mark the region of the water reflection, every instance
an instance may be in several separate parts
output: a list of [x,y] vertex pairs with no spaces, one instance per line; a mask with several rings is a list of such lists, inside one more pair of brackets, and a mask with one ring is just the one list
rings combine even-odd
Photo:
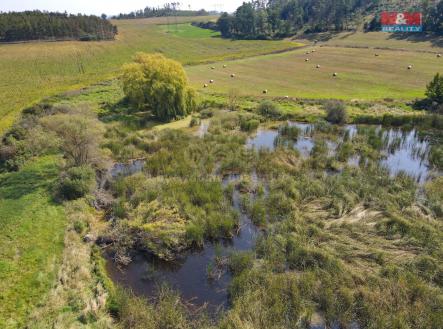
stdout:
[[[379,126],[367,126],[345,125],[334,136],[334,140],[326,139],[326,144],[328,148],[328,156],[334,156],[339,145],[344,142],[351,142],[356,141],[360,138],[365,137],[370,145],[376,150],[380,151],[382,156],[379,162],[380,165],[386,167],[392,176],[404,172],[413,178],[418,182],[425,182],[433,173],[430,167],[428,159],[431,141],[430,137],[422,136],[414,129],[406,131],[401,129],[388,128],[386,129]],[[298,150],[301,156],[305,158],[309,156],[314,145],[313,136],[317,129],[321,131],[325,127],[318,127],[313,124],[309,124],[290,122],[288,123],[299,128],[300,134],[296,140],[289,140],[280,135],[278,130],[268,129],[259,129],[256,134],[248,139],[246,144],[248,148],[273,150],[277,147],[290,147]],[[354,154],[348,160],[348,164],[352,166],[357,166],[366,163],[366,159],[362,158],[359,154]]]
[[[199,307],[205,305],[211,314],[215,314],[220,310],[227,307],[228,301],[228,287],[231,277],[229,272],[223,271],[218,279],[212,281],[208,277],[208,268],[213,265],[215,257],[226,256],[233,251],[244,251],[253,249],[258,232],[258,230],[246,214],[240,213],[240,228],[233,238],[215,242],[206,242],[200,250],[190,250],[186,252],[178,259],[174,261],[164,261],[152,256],[137,254],[129,265],[120,269],[112,260],[107,263],[108,271],[112,279],[125,287],[132,289],[135,294],[152,298],[160,284],[165,283],[178,290],[188,305]],[[234,188],[232,200],[233,207],[240,212],[240,192]],[[225,186],[240,179],[240,175],[229,175],[223,179],[222,184]]]

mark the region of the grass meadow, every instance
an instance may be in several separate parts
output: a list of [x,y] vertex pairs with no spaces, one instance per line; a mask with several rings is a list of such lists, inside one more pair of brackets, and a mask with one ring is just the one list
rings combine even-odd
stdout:
[[[113,22],[119,27],[119,34],[116,41],[96,42],[81,42],[77,41],[57,42],[36,42],[0,45],[0,96],[2,100],[0,104],[0,134],[11,125],[21,109],[28,106],[44,97],[68,90],[77,89],[97,82],[115,77],[121,65],[126,62],[138,51],[162,53],[187,65],[192,64],[245,57],[279,51],[296,47],[299,43],[288,41],[233,41],[222,39],[208,31],[187,24],[184,28],[182,24],[175,25],[175,19],[165,18],[155,19],[125,20]],[[185,18],[177,18],[177,23],[212,19],[212,17]],[[170,29],[168,33],[168,19]]]
[[54,282],[63,248],[65,221],[63,206],[55,204],[52,200],[50,190],[52,185],[58,174],[57,158],[51,157],[43,157],[29,163],[20,171],[0,174],[0,249],[0,328],[22,328],[24,319],[47,292]]

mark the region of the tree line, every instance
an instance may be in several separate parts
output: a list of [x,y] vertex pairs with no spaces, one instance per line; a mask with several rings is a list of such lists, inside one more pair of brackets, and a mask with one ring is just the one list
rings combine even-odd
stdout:
[[107,20],[105,14],[101,17],[80,14],[76,15],[54,12],[45,12],[37,11],[14,12],[0,13],[0,42],[9,42],[35,40],[80,40],[84,41],[95,40],[106,40],[113,39],[117,33],[117,27],[113,25]]
[[143,9],[138,10],[125,14],[121,13],[113,18],[118,19],[126,19],[147,18],[155,17],[176,16],[206,16],[210,14],[210,13],[203,9],[197,11],[193,10],[180,10],[176,9],[173,5],[168,3],[161,7],[150,7],[148,6]]
[[[364,26],[368,30],[377,30],[378,14],[384,8],[383,1],[379,0],[254,0],[242,4],[233,14],[223,13],[217,21],[217,28],[221,33],[223,37],[241,39],[270,39],[291,36],[301,31],[306,33],[317,32],[355,30],[359,21],[368,14],[376,14],[374,20]],[[424,14],[424,25],[427,30],[441,33],[443,26],[443,1],[428,1],[418,7]],[[409,10],[398,4],[399,11]]]

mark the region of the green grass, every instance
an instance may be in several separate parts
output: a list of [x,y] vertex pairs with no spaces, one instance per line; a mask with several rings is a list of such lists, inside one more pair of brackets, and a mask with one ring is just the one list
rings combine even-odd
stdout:
[[[213,38],[210,31],[180,24],[180,29],[176,34],[167,32],[162,24],[167,22],[166,18],[123,20],[114,22],[119,27],[119,33],[115,41],[98,42],[34,42],[18,44],[0,44],[0,74],[2,78],[0,82],[0,134],[4,132],[15,120],[21,109],[44,97],[66,91],[86,86],[116,76],[122,64],[131,60],[132,56],[138,51],[151,52],[161,52],[166,56],[177,60],[184,64],[192,64],[236,58],[240,58],[273,52],[296,47],[298,43],[287,41],[234,41],[218,38]],[[178,22],[187,22],[195,20],[208,20],[214,17],[186,17],[178,18]]]
[[[215,93],[226,93],[232,88],[237,89],[243,95],[259,97],[263,96],[263,90],[267,89],[266,97],[281,97],[288,96],[292,97],[321,99],[325,98],[377,100],[386,98],[401,99],[411,99],[424,96],[426,85],[439,69],[443,68],[443,62],[433,54],[427,53],[386,50],[377,50],[379,57],[374,56],[374,52],[366,49],[331,47],[315,47],[317,52],[307,55],[306,51],[313,48],[301,49],[281,54],[274,54],[226,62],[228,68],[223,68],[222,64],[215,65],[216,69],[211,70],[209,65],[198,65],[187,68],[188,75],[194,87],[208,94]],[[202,86],[211,79],[215,81],[206,88]],[[407,69],[408,65],[413,65],[412,71]],[[235,74],[235,78],[230,77],[231,72]],[[338,77],[331,76],[337,71]],[[309,62],[305,62],[306,58],[310,58]],[[318,63],[321,67],[315,68]]]
[[0,175],[0,249],[0,328],[21,328],[26,317],[34,306],[42,299],[52,285],[54,281],[63,248],[63,241],[65,222],[63,207],[55,204],[50,195],[49,190],[58,173],[57,159],[53,157],[44,157],[36,160],[28,164],[20,171]]

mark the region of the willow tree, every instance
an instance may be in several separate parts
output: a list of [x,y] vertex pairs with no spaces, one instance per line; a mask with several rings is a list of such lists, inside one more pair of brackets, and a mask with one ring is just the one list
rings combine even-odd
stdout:
[[139,110],[150,111],[160,120],[165,121],[184,116],[192,112],[195,107],[195,96],[193,90],[188,86],[188,82],[186,74],[181,64],[176,61],[167,58],[160,54],[155,54],[137,53],[132,63],[125,64],[122,69],[121,79],[123,86],[123,91],[133,106]]

